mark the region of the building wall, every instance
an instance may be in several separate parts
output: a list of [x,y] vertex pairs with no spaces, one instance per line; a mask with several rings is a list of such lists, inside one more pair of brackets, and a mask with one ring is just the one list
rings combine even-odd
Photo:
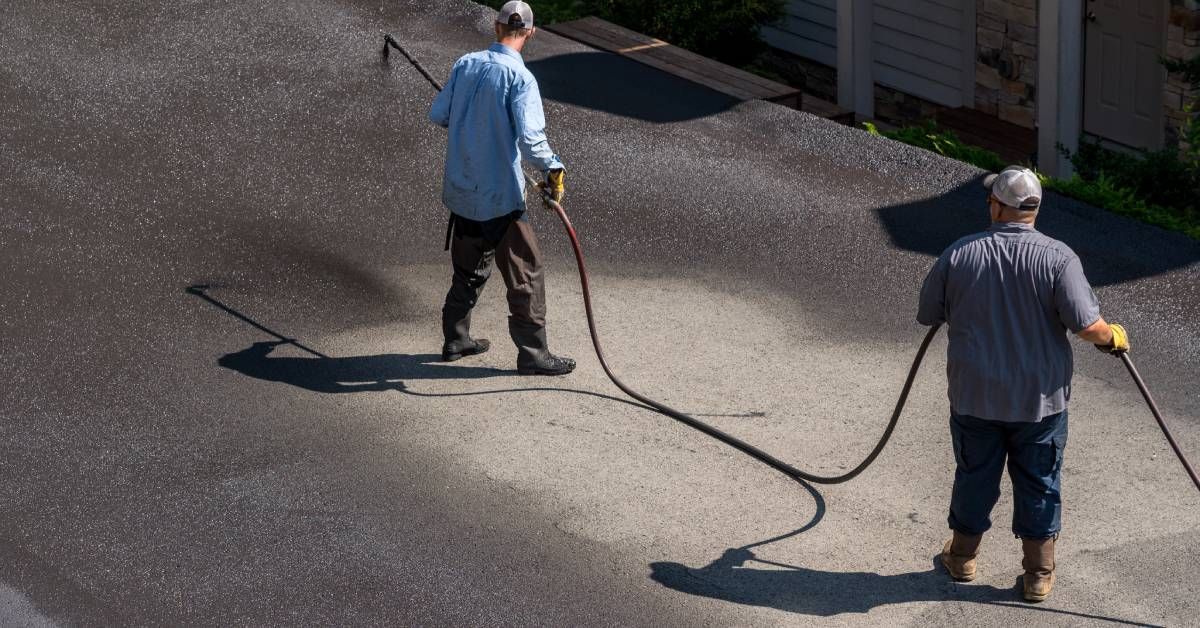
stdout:
[[[1036,93],[1038,50],[1038,0],[966,0],[975,3],[975,49],[976,53],[974,102],[962,103],[1003,120],[1027,128],[1036,128]],[[806,58],[802,60],[792,58],[792,66],[802,73],[806,88],[829,100],[835,100],[836,72],[834,68],[836,52],[836,0],[789,0],[788,17],[774,29],[764,29],[764,36],[772,45]],[[1200,56],[1200,0],[1171,0],[1164,53],[1167,58],[1186,60]],[[876,117],[900,124],[932,117],[946,105],[913,95],[913,89],[898,89],[876,75]],[[1167,146],[1179,146],[1181,128],[1187,119],[1186,106],[1200,97],[1176,74],[1169,74],[1164,85],[1164,138]],[[883,11],[898,5],[890,0],[882,0]],[[882,54],[877,43],[875,53]]]
[[1037,0],[975,0],[977,8],[976,19],[976,69],[975,108],[1006,121],[1028,128],[1035,128],[1038,39],[1037,22]]
[[972,104],[969,72],[973,72],[974,13],[957,2],[922,0],[873,0],[872,17],[873,77],[876,83],[919,96],[924,99],[952,107]]
[[[1193,59],[1200,55],[1200,0],[1172,0],[1169,18],[1165,56],[1172,59],[1181,60]],[[1190,91],[1190,87],[1179,74],[1168,74],[1168,79],[1164,86],[1164,113],[1166,145],[1170,147],[1180,147],[1180,130],[1188,114],[1184,112],[1184,107],[1190,102],[1194,102],[1200,95]]]
[[837,66],[837,0],[789,0],[785,5],[785,15],[778,23],[762,28],[762,37],[769,45],[828,66]]

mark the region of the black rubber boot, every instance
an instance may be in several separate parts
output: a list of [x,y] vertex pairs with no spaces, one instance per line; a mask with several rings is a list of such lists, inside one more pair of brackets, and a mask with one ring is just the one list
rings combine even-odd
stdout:
[[[484,353],[490,348],[490,342],[485,339],[472,339],[469,332],[471,320],[471,308],[455,307],[447,303],[442,309],[442,322],[444,341],[442,352],[442,362],[452,362],[468,356]],[[451,295],[447,296],[448,302],[458,286],[451,288]]]
[[549,350],[544,327],[531,323],[510,317],[509,322],[510,334],[518,349],[517,368],[520,375],[547,375],[554,376],[567,374],[573,371],[576,365],[574,360],[553,355]]
[[457,340],[444,344],[442,351],[442,361],[447,362],[453,362],[467,356],[481,354],[487,351],[490,347],[490,342],[486,339],[469,339],[465,340]]
[[565,375],[571,373],[577,365],[573,359],[555,356],[547,351],[544,355],[531,364],[524,366],[518,366],[518,373],[521,375],[543,375],[552,376]]

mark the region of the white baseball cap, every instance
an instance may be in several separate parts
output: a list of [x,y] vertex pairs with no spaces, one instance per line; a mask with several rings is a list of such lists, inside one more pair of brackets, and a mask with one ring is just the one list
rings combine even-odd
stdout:
[[497,18],[497,23],[519,28],[532,28],[534,25],[532,8],[525,2],[517,0],[513,0],[505,3],[499,11]]
[[1042,187],[1035,173],[1027,168],[1019,166],[1009,166],[999,173],[987,176],[984,180],[984,186],[990,190],[993,196],[1006,206],[1028,211],[1036,211],[1040,206],[1043,195]]

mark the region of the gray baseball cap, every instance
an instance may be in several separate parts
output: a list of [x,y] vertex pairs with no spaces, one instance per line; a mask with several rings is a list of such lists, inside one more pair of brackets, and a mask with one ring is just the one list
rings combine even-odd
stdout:
[[505,3],[499,11],[497,18],[497,23],[519,28],[532,28],[534,25],[532,8],[525,2],[514,0]]
[[1019,166],[1009,166],[999,173],[987,176],[984,180],[984,185],[1004,205],[1026,211],[1036,211],[1040,206],[1043,194],[1042,187],[1035,173],[1027,168]]

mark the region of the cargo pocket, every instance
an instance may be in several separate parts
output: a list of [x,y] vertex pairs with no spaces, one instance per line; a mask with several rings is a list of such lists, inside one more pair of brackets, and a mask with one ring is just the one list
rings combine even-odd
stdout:
[[956,465],[961,469],[967,468],[964,456],[961,429],[954,422],[953,416],[951,419],[951,434],[952,448]]
[[1061,470],[1064,458],[1064,453],[1067,437],[1066,433],[1057,434],[1052,437],[1051,445],[1053,460],[1052,458],[1050,474],[1056,474]]

